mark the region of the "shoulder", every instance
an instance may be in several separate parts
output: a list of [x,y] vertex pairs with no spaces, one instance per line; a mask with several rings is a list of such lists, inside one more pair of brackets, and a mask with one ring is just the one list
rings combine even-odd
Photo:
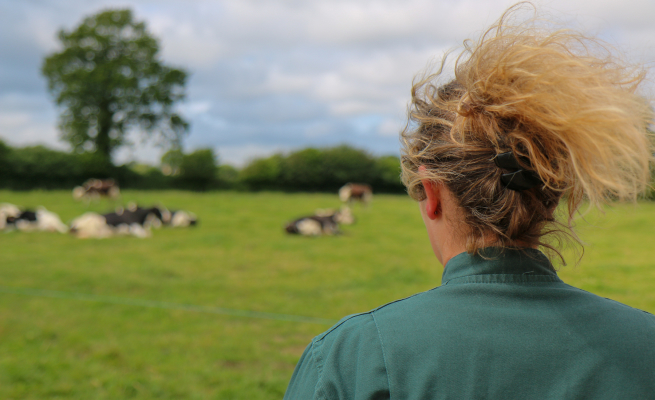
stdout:
[[652,361],[655,354],[655,349],[652,345],[655,341],[655,315],[643,310],[638,309],[614,300],[603,297],[572,286],[567,285],[566,289],[571,295],[564,294],[561,302],[557,304],[557,310],[561,311],[561,315],[566,316],[570,321],[569,325],[578,331],[584,331],[588,342],[592,342],[593,337],[596,343],[607,342],[613,343],[612,348],[615,353],[625,355],[635,359],[651,358],[646,363],[652,367]]
[[379,338],[373,317],[370,312],[345,317],[329,330],[313,339],[305,351],[295,370],[286,392],[285,399],[311,399],[376,398],[381,399],[388,398],[389,388],[387,372],[383,348]]
[[[328,364],[353,365],[353,360],[362,349],[367,348],[369,349],[364,351],[374,351],[382,354],[383,350],[380,341],[377,327],[372,311],[343,317],[339,322],[329,329],[313,339],[310,345],[312,348],[312,354],[319,368],[322,369]],[[379,360],[384,361],[381,357]]]
[[394,315],[403,315],[410,311],[414,311],[422,304],[426,304],[439,287],[437,288],[384,304],[367,312],[349,315],[343,318],[326,331],[314,338],[312,343],[316,343],[321,346],[325,343],[329,343],[339,340],[347,340],[348,338],[361,337],[372,339],[379,337],[378,324],[379,319],[386,319]]
[[603,311],[620,316],[626,319],[630,319],[636,322],[640,322],[651,325],[655,328],[655,315],[646,311],[639,309],[630,306],[612,299],[606,298],[570,285],[565,285],[573,290],[578,292],[581,296],[586,297],[587,301],[591,303],[595,303],[598,307],[603,309]]
[[346,316],[330,329],[314,338],[303,354],[295,370],[284,399],[327,399],[350,398],[384,398],[384,396],[375,397],[383,393],[388,393],[388,379],[383,347],[380,340],[372,312]]

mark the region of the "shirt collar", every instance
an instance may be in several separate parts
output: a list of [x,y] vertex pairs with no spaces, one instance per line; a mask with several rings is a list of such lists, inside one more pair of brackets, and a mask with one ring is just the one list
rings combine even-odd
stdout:
[[442,278],[444,284],[453,279],[474,275],[508,274],[515,275],[529,274],[532,275],[547,275],[557,277],[556,273],[552,265],[546,256],[539,250],[528,248],[509,248],[489,247],[480,250],[478,254],[474,255],[465,252],[458,255],[449,260],[445,267]]

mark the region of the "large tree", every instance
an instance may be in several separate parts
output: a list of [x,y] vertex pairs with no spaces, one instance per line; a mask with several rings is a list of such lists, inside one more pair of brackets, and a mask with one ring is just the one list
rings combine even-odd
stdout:
[[41,70],[48,80],[49,88],[61,110],[59,125],[62,139],[68,141],[76,151],[94,151],[107,161],[111,163],[111,154],[117,147],[126,144],[126,133],[131,129],[139,129],[149,136],[154,134],[164,143],[176,146],[188,128],[187,122],[173,110],[175,103],[184,98],[187,73],[183,70],[164,65],[158,57],[159,47],[158,40],[148,32],[144,22],[135,21],[129,9],[104,11],[88,17],[72,31],[62,30],[57,34],[63,49],[46,57]]

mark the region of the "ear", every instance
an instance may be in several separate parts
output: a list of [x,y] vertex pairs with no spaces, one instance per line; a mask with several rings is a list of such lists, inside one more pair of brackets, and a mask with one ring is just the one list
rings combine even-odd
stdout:
[[[424,201],[424,205],[426,212],[427,217],[432,220],[434,220],[440,217],[442,213],[441,210],[441,201],[442,203],[441,194],[441,185],[435,182],[428,179],[423,179],[421,180],[426,196],[426,200]],[[424,166],[419,166],[419,172],[426,171]]]

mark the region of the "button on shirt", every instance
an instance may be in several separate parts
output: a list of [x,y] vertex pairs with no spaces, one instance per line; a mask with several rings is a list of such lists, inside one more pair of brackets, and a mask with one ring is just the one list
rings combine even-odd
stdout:
[[451,259],[445,267],[441,287],[387,304],[369,312],[346,317],[329,330],[313,339],[303,354],[292,377],[284,399],[623,399],[655,399],[655,316],[567,285],[560,280],[546,256],[534,249],[510,249],[486,248],[478,255],[463,253]]

